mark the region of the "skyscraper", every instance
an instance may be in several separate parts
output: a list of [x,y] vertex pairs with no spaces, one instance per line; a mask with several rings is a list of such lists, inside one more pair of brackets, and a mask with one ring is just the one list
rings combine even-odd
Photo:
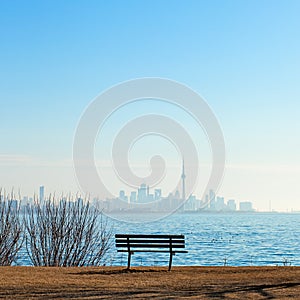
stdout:
[[138,194],[137,199],[138,197],[138,203],[143,203],[147,202],[147,188],[146,184],[142,183],[144,184],[141,184],[139,189],[138,190]]
[[209,192],[209,206],[210,210],[215,210],[216,208],[216,203],[215,199],[216,197],[214,190],[210,189]]
[[44,186],[40,186],[39,191],[39,196],[40,202],[43,202],[44,200]]
[[182,173],[181,177],[182,181],[182,199],[184,202],[186,198],[185,191],[185,180],[186,176],[185,173],[184,158],[183,160],[182,169]]
[[161,189],[155,189],[154,194],[154,200],[160,200],[161,199],[161,195],[162,195]]
[[130,203],[135,203],[137,199],[137,195],[136,191],[132,191],[130,195]]
[[234,199],[231,199],[227,201],[227,204],[228,210],[232,211],[236,211],[236,203]]

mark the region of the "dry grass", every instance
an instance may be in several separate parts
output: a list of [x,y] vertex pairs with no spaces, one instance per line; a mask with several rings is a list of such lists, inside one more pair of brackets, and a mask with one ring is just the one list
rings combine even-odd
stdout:
[[136,299],[242,299],[300,299],[300,267],[174,267],[171,272],[167,272],[165,267],[134,268],[131,272],[119,267],[85,268],[29,267],[0,267],[0,298],[17,299],[125,299],[131,298]]

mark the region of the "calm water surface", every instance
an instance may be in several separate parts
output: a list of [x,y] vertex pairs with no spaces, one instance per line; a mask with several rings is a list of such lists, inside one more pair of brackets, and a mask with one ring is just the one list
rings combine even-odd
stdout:
[[[222,214],[195,213],[193,214],[174,214],[158,221],[147,223],[128,223],[115,220],[111,220],[115,233],[174,234],[184,234],[186,239],[186,249],[188,253],[175,255],[173,265],[187,265],[220,266],[225,264],[232,266],[267,265],[300,265],[300,214],[266,214],[260,213],[244,214],[240,213]],[[167,265],[169,255],[164,253],[135,253],[132,258],[132,265]],[[118,253],[113,246],[108,256],[106,265],[127,265],[127,253]],[[30,265],[26,251],[22,250],[18,261],[18,265]],[[141,221],[147,218],[141,214],[132,214],[129,218],[133,221]],[[118,215],[113,216],[118,220]]]

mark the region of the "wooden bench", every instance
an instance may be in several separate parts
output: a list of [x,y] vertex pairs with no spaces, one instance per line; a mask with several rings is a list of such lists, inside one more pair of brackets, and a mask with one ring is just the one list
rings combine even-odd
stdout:
[[177,253],[186,253],[189,251],[179,250],[185,248],[185,242],[184,235],[155,235],[133,234],[116,234],[115,237],[116,246],[118,252],[128,252],[128,262],[127,269],[130,269],[131,257],[135,252],[156,252],[169,253],[169,266],[168,270],[171,271],[172,261],[172,257]]

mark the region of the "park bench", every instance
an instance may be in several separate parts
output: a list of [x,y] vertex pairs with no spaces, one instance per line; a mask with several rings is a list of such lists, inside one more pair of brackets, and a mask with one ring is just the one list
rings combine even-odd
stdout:
[[116,234],[115,237],[116,246],[118,252],[128,252],[128,262],[127,269],[130,269],[131,257],[135,252],[152,252],[169,253],[169,266],[168,270],[171,270],[173,256],[177,253],[186,253],[189,251],[179,250],[185,248],[185,242],[184,235],[156,235],[134,234]]

